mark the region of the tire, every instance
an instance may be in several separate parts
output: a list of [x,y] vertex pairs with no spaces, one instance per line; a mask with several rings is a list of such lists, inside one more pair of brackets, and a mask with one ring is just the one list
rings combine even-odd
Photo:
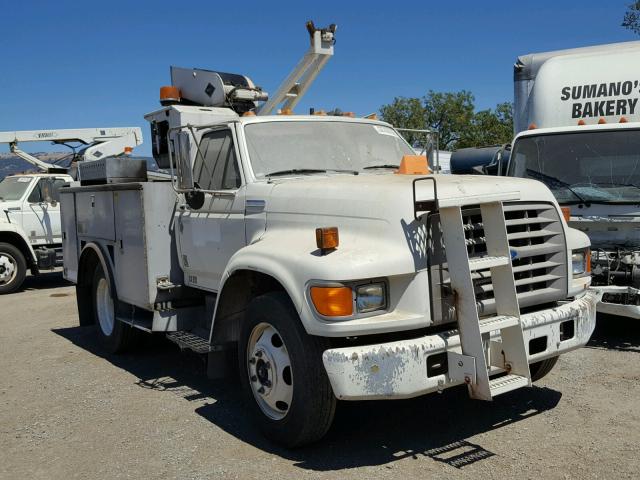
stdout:
[[238,346],[239,374],[245,396],[254,420],[267,438],[287,447],[297,447],[314,442],[323,437],[330,427],[335,413],[336,401],[322,362],[322,354],[329,346],[328,339],[307,335],[288,296],[281,292],[273,292],[256,297],[249,305],[241,328]]
[[0,243],[0,294],[6,294],[15,292],[22,286],[26,276],[27,270],[27,266],[25,258],[22,252],[13,245],[6,243]]
[[116,319],[116,310],[115,306],[117,302],[112,295],[109,281],[100,263],[98,263],[94,272],[92,284],[92,300],[95,328],[102,344],[110,353],[121,353],[131,349],[135,345],[137,338],[137,333],[136,329]]
[[557,362],[560,356],[556,356],[534,363],[530,364],[531,380],[534,382],[539,380],[546,376],[553,369]]

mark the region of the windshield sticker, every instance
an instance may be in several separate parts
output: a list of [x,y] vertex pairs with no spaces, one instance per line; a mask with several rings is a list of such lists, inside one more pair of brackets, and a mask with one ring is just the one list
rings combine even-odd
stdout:
[[31,181],[31,178],[29,177],[19,177],[17,180],[17,182],[23,183],[27,183]]
[[[627,80],[623,81],[595,84],[564,86],[561,90],[560,100],[565,101],[573,100],[572,107],[572,118],[581,118],[615,116],[634,115],[636,111],[638,102],[639,80]],[[617,97],[613,99],[593,100],[584,101],[588,99],[599,99],[605,97]],[[635,94],[637,98],[629,98]]]
[[397,136],[394,130],[388,127],[384,126],[373,125],[373,128],[380,134],[387,135],[395,137],[397,137]]

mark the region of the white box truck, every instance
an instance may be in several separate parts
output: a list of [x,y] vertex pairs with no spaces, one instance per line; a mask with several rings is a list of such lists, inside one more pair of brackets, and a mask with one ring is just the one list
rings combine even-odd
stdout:
[[[419,157],[391,125],[376,120],[341,116],[268,114],[281,99],[286,104],[309,85],[288,80],[275,98],[257,106],[267,96],[246,77],[203,70],[172,68],[172,86],[162,88],[163,108],[145,115],[151,126],[154,155],[161,167],[168,167],[176,174],[171,182],[133,182],[75,186],[61,189],[66,278],[76,283],[80,325],[92,325],[106,347],[116,352],[130,347],[137,333],[160,332],[182,347],[208,356],[210,376],[223,375],[231,358],[240,376],[249,409],[267,437],[292,447],[322,438],[332,422],[337,400],[397,399],[417,396],[465,384],[472,398],[485,400],[527,385],[549,373],[559,355],[586,344],[595,326],[595,295],[589,292],[590,276],[572,273],[572,256],[589,248],[587,235],[568,227],[550,190],[537,181],[428,174],[426,157]],[[311,29],[310,67],[333,51],[333,29]]]
[[[640,320],[640,41],[629,42],[525,55],[518,58],[514,68],[514,115],[516,135],[512,147],[507,175],[539,180],[549,187],[560,204],[568,209],[569,225],[586,233],[591,239],[591,272],[599,300],[598,311]],[[573,272],[578,273],[582,267],[582,254],[574,254]]]

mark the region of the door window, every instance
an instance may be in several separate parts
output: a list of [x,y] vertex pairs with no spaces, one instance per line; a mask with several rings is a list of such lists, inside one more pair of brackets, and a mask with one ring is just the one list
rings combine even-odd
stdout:
[[203,155],[197,154],[194,163],[194,180],[200,189],[207,190],[232,190],[240,187],[241,180],[233,142],[233,138],[230,130],[224,129],[208,133],[202,139],[200,146],[200,151]]
[[41,177],[28,198],[28,203],[39,203],[46,202],[50,203],[54,201],[59,203],[60,197],[60,189],[66,182],[64,179],[51,177]]

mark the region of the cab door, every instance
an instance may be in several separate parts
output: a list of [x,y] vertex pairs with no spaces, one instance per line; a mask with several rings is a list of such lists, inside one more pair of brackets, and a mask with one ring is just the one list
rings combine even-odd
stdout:
[[62,239],[60,213],[59,190],[66,182],[64,178],[50,177],[40,177],[23,204],[21,213],[22,221],[22,227],[32,245],[48,245],[61,243]]
[[194,159],[192,173],[196,188],[204,192],[204,203],[200,209],[190,208],[186,203],[181,206],[176,225],[181,265],[185,273],[185,284],[213,291],[218,291],[222,276],[232,255],[246,244],[244,219],[245,201],[245,193],[234,130],[226,126],[209,132],[203,135]]

